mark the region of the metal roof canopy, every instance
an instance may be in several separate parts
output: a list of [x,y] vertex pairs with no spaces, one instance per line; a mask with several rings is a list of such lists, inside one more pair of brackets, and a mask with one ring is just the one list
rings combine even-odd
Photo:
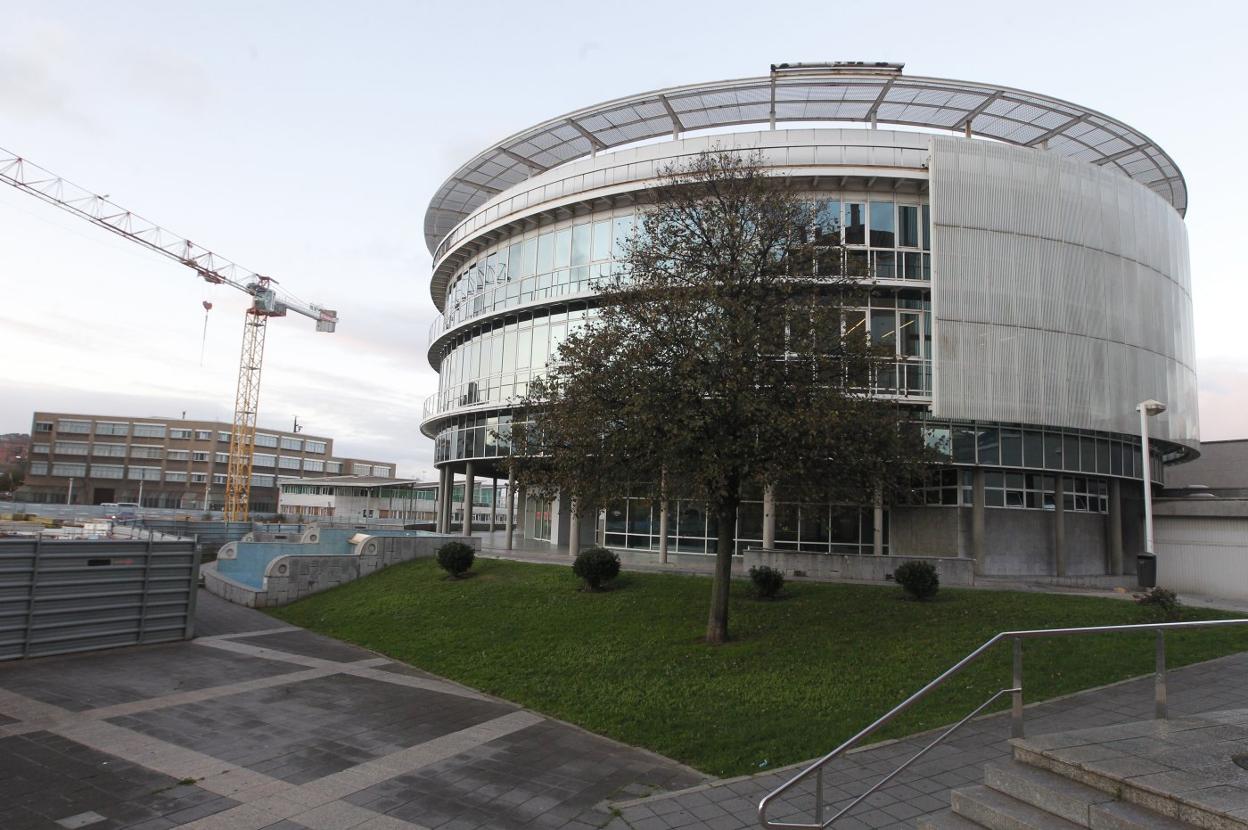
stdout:
[[536,174],[590,154],[651,138],[697,130],[751,124],[801,121],[878,123],[948,130],[1022,146],[1043,147],[1059,155],[1098,165],[1110,165],[1161,195],[1183,215],[1187,206],[1187,189],[1181,173],[1171,157],[1142,133],[1100,112],[1045,95],[990,84],[902,75],[903,64],[847,62],[826,64],[779,64],[766,76],[681,86],[633,95],[578,110],[518,132],[478,154],[447,179],[433,196],[425,216],[425,238],[431,254],[448,232],[492,197]]

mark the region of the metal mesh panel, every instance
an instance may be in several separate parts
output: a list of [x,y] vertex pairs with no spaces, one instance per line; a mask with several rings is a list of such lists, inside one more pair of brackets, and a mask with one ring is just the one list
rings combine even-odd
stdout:
[[1182,221],[1165,202],[1111,170],[997,144],[933,138],[932,184],[934,269],[933,307],[936,335],[936,379],[933,410],[937,416],[1039,424],[1130,433],[1139,431],[1134,403],[1151,398],[1167,401],[1171,409],[1158,419],[1158,437],[1194,446],[1198,439],[1191,304],[1186,234]]

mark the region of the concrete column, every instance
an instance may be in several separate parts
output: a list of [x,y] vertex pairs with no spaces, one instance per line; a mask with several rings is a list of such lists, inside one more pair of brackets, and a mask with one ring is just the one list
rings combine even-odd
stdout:
[[1066,482],[1064,477],[1059,475],[1055,480],[1054,537],[1054,567],[1056,576],[1064,576],[1066,572],[1066,566],[1064,500]]
[[883,556],[884,518],[883,499],[881,491],[877,488],[874,500],[873,511],[873,554],[876,556]]
[[527,496],[527,486],[522,484],[517,490],[516,507],[516,517],[517,529],[523,539],[526,526]]
[[669,505],[668,500],[664,499],[660,501],[659,534],[659,558],[661,563],[668,563],[668,509]]
[[499,493],[498,478],[495,474],[492,478],[491,508],[490,515],[489,532],[494,532],[496,525],[496,515],[499,503]]
[[443,507],[444,519],[443,517],[444,532],[449,533],[453,532],[452,524],[455,474],[453,468],[447,466],[447,484],[446,497]]
[[472,512],[474,484],[474,469],[472,461],[467,461],[465,465],[465,484],[463,500],[463,505],[464,513],[462,527],[463,527],[462,534],[465,536],[472,536]]
[[1119,479],[1112,478],[1109,485],[1109,496],[1108,531],[1109,573],[1113,575],[1123,575],[1123,531],[1122,516],[1121,483]]
[[985,472],[983,468],[976,467],[973,472],[972,534],[972,555],[976,562],[976,571],[981,573],[986,555],[986,517]]
[[447,467],[438,467],[438,496],[437,513],[433,515],[433,530],[437,533],[447,533],[447,500],[452,489],[447,486]]
[[774,486],[768,483],[764,488],[763,497],[763,533],[762,545],[764,549],[771,550],[775,548],[775,519]]
[[577,499],[574,497],[570,499],[569,514],[568,551],[570,557],[575,558],[579,552],[580,544],[580,506]]
[[509,470],[506,497],[507,504],[505,514],[505,523],[506,541],[505,546],[507,550],[513,550],[513,538],[515,522],[514,520],[515,504],[515,477],[514,470]]

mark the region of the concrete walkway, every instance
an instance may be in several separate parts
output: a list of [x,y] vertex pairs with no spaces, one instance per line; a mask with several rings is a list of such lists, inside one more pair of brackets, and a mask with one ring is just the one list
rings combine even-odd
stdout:
[[606,802],[689,786],[705,779],[701,774],[648,752],[624,746],[334,640],[291,627],[201,592],[197,619],[201,637],[193,642],[0,664],[0,827],[4,830],[165,830],[179,826],[191,830],[415,830],[422,828],[559,828],[585,830],[611,821]]

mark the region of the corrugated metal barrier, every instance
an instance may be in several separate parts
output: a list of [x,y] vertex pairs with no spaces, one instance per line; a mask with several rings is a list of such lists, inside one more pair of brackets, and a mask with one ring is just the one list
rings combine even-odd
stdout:
[[199,557],[193,541],[108,540],[104,541],[48,540],[36,538],[0,539],[0,660],[4,660],[190,639],[193,635]]

